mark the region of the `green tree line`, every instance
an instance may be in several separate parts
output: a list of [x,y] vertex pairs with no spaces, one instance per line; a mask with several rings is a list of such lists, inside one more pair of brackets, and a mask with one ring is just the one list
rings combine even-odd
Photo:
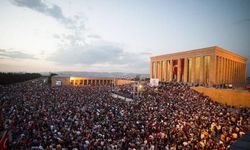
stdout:
[[33,79],[41,77],[42,75],[38,73],[8,73],[0,72],[0,84],[4,85],[8,84],[19,83],[17,82],[22,82]]

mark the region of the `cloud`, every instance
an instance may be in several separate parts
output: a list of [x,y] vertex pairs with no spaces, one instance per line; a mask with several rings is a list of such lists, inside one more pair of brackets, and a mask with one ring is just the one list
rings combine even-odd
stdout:
[[61,38],[60,35],[56,34],[51,35],[56,39],[60,39]]
[[250,23],[250,18],[244,18],[246,19],[241,19],[237,21],[233,22],[233,24],[239,24]]
[[47,4],[43,2],[45,1],[39,0],[11,0],[11,1],[14,5],[22,7],[26,7],[38,12],[42,13],[48,16],[50,16],[61,22],[66,22],[71,20],[69,19],[63,15],[62,11],[60,7],[54,4],[51,4],[50,6]]
[[34,59],[34,56],[30,54],[25,53],[18,51],[8,51],[4,49],[0,49],[0,56],[11,58],[27,59]]
[[95,34],[91,34],[87,36],[90,38],[97,39],[101,39],[101,36]]
[[[124,51],[122,47],[121,47],[116,44],[105,42],[101,44],[92,43],[88,43],[86,39],[103,41],[102,37],[96,34],[90,33],[86,33],[87,31],[85,28],[85,22],[83,18],[78,16],[70,17],[66,17],[63,13],[62,9],[58,5],[45,3],[45,1],[41,0],[11,0],[13,4],[20,7],[24,7],[51,17],[62,24],[72,32],[51,35],[56,39],[60,40],[58,50],[53,53],[53,55],[49,56],[47,60],[56,62],[60,64],[68,65],[72,65],[81,64],[90,66],[110,66],[110,70],[116,71],[118,65],[126,70],[140,71],[147,72],[149,64],[148,62],[149,60],[148,56],[151,53],[129,53]],[[28,55],[23,55],[24,57],[28,57]]]
[[83,17],[81,17],[77,15],[73,17],[67,17],[64,15],[62,10],[58,5],[54,4],[48,4],[44,2],[46,1],[40,0],[10,0],[13,4],[17,6],[22,7],[28,8],[34,11],[44,14],[44,15],[49,16],[53,18],[57,21],[64,25],[66,28],[71,30],[71,34],[67,35],[71,37],[69,40],[70,40],[70,43],[78,44],[81,43],[86,43],[83,36],[85,29],[85,23]]
[[154,53],[148,52],[142,52],[138,54],[142,55],[152,55]]
[[[124,51],[121,47],[116,45],[112,43],[104,43],[100,45],[92,45],[73,47],[69,47],[64,49],[58,50],[49,57],[48,60],[57,62],[61,64],[66,65],[82,64],[91,66],[96,65],[100,65],[107,66],[105,65],[116,66],[120,66],[124,68],[125,66],[126,70],[139,69],[136,71],[143,70],[147,70],[149,65],[149,61],[148,56],[142,55],[139,53],[129,53]],[[114,69],[111,66],[110,70]]]
[[51,56],[47,59],[51,60],[64,64],[93,64],[104,63],[108,63],[112,60],[116,60],[119,59],[119,58],[122,53],[122,49],[119,49],[121,48],[110,45],[106,45],[96,46],[91,45],[87,46],[82,46],[70,47],[59,50],[58,50]]

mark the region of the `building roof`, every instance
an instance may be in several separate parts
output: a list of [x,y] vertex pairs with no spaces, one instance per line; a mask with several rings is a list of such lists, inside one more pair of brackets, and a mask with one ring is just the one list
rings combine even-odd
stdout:
[[155,59],[167,57],[172,57],[177,55],[192,54],[202,52],[204,53],[205,52],[208,54],[217,54],[224,53],[222,54],[232,55],[244,61],[247,61],[247,58],[235,53],[217,46],[211,46],[213,47],[202,48],[198,49],[190,50],[179,52],[167,54],[160,55],[149,57],[152,59],[150,60]]
[[57,75],[52,77],[57,78],[90,78],[94,79],[98,78],[109,79],[114,79],[114,77],[97,77],[91,76],[93,77],[89,76],[85,76],[83,75],[81,76],[77,75],[79,76],[70,75],[72,76],[68,75]]
[[93,79],[112,80],[116,79],[116,80],[120,79],[125,80],[130,80],[125,78],[111,77],[103,77],[97,76],[99,77],[95,76],[97,77],[93,76],[82,76],[84,75],[81,76],[77,75],[79,76],[75,76],[71,75],[73,76],[65,75],[56,75],[51,78],[72,78],[70,79],[76,78],[80,78]]
[[139,75],[140,77],[145,78],[150,76],[147,74],[128,73],[116,72],[77,72],[69,71],[65,71],[63,72],[59,72],[57,73],[58,75],[54,77],[68,77],[66,78],[72,77],[76,77],[93,78],[108,78],[115,79],[113,78],[118,79],[133,79]]

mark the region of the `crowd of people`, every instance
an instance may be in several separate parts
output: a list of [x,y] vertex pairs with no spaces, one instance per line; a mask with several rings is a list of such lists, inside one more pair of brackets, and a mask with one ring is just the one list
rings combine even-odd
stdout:
[[[0,125],[1,131],[9,130],[9,149],[59,149],[90,150],[94,149],[99,150],[150,150],[201,149],[227,149],[237,140],[250,130],[250,108],[236,108],[220,104],[212,101],[207,97],[194,91],[187,85],[181,83],[173,82],[164,83],[157,88],[145,86],[142,95],[143,99],[128,102],[111,96],[112,86],[89,86],[75,87],[71,86],[57,87],[50,87],[45,84],[42,79],[38,79],[32,81],[0,87],[1,105],[1,112]],[[119,91],[126,91],[132,88],[129,86],[121,86]]]

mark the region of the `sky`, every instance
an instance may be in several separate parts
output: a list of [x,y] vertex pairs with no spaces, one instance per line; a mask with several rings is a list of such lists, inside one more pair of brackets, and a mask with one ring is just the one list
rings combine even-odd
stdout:
[[[237,53],[250,59],[250,0],[124,0],[126,1],[118,0],[0,0],[0,71],[9,72],[43,72],[66,71],[120,72],[149,73],[149,62],[151,56],[214,46],[218,46],[231,51]],[[250,76],[250,64],[248,60],[248,76]]]

